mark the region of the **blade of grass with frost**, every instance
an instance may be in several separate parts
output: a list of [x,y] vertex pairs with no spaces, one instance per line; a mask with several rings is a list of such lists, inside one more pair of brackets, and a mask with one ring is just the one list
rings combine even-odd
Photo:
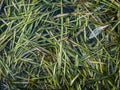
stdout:
[[102,30],[108,27],[110,25],[104,25],[106,26],[101,26],[97,28],[92,31],[89,37],[89,39],[91,39],[95,37],[100,34]]

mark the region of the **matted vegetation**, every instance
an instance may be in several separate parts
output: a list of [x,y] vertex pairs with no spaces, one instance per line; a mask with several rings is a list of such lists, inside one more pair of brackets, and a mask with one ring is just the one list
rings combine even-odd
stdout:
[[[120,0],[1,0],[0,3],[0,88],[3,90],[30,90],[49,89],[74,90],[120,90]],[[97,30],[102,28],[104,30]]]

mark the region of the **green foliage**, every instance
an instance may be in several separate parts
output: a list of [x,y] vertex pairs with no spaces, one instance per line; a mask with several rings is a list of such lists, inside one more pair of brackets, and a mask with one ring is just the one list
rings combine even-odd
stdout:
[[[55,0],[1,0],[0,3],[0,88],[4,90],[20,90],[24,89],[26,90],[47,89],[51,89],[86,90],[120,90],[120,2],[117,0]],[[99,33],[99,35],[94,37],[90,39],[89,36],[96,28],[107,25],[109,25],[106,29]]]

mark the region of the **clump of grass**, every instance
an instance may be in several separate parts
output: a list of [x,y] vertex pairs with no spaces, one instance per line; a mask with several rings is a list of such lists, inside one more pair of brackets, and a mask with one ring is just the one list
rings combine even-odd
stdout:
[[[9,90],[16,89],[20,90],[23,89],[66,89],[91,90],[99,90],[103,89],[108,90],[119,90],[120,84],[120,38],[120,17],[120,1],[96,0],[59,0],[61,1],[53,0],[27,0],[29,1],[21,0],[1,0],[0,3],[0,88]],[[105,25],[109,25],[109,27],[97,36],[90,39],[89,36],[95,28]]]

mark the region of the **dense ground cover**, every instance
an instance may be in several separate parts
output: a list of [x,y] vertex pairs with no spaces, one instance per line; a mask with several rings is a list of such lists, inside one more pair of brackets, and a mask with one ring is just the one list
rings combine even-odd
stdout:
[[[120,90],[120,0],[1,0],[0,3],[0,88],[3,90],[27,90],[52,89],[85,90]],[[101,27],[107,26],[108,27],[102,28],[105,30],[97,30]],[[93,34],[92,38],[88,37]]]

